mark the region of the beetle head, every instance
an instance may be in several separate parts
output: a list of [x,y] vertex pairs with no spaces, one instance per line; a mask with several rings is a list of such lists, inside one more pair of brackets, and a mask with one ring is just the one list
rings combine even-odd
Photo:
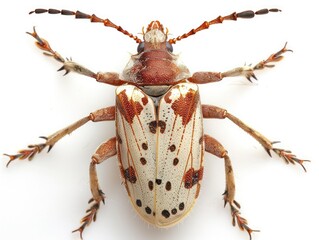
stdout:
[[138,49],[138,53],[140,53],[144,51],[155,49],[166,50],[170,52],[174,51],[173,50],[172,45],[168,42],[167,41],[168,29],[164,30],[163,26],[157,19],[156,21],[152,21],[148,26],[146,30],[146,32],[144,32],[144,27],[143,30],[143,37],[144,41],[140,43],[139,44]]

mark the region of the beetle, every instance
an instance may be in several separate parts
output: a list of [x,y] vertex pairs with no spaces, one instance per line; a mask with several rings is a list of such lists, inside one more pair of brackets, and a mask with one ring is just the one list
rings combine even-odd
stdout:
[[116,105],[97,110],[68,126],[46,137],[42,137],[46,142],[31,145],[15,154],[5,154],[9,159],[7,166],[14,160],[32,160],[34,156],[46,148],[50,151],[60,139],[89,122],[115,121],[116,135],[100,145],[92,156],[89,171],[92,196],[87,214],[82,218],[80,227],[73,231],[80,233],[81,239],[84,230],[91,222],[96,220],[97,213],[104,200],[104,194],[99,185],[96,166],[111,157],[117,155],[121,177],[133,207],[143,220],[158,227],[170,227],[182,220],[190,211],[199,195],[204,172],[204,151],[208,152],[224,160],[226,181],[224,196],[224,205],[229,204],[232,218],[232,224],[247,232],[250,238],[253,231],[257,231],[248,226],[247,220],[240,214],[240,205],[235,199],[235,185],[233,169],[227,151],[219,141],[203,132],[203,119],[228,119],[257,140],[271,157],[271,151],[288,163],[301,165],[305,171],[304,162],[309,161],[300,159],[288,150],[273,147],[276,142],[270,140],[224,109],[216,106],[201,104],[198,85],[220,81],[227,77],[245,76],[249,81],[256,78],[255,71],[274,66],[274,63],[283,59],[283,54],[290,51],[286,46],[255,65],[242,66],[223,72],[196,72],[191,75],[187,67],[178,62],[178,56],[173,53],[173,44],[208,28],[212,25],[221,23],[226,20],[235,21],[240,18],[247,19],[281,10],[273,8],[254,11],[250,10],[218,17],[210,21],[206,21],[196,28],[175,38],[168,39],[168,32],[159,21],[152,21],[143,32],[142,40],[109,20],[77,11],[49,9],[36,9],[29,14],[39,14],[43,13],[69,15],[79,19],[88,19],[92,22],[102,23],[107,27],[111,27],[133,39],[138,45],[136,54],[132,56],[121,76],[113,72],[94,72],[71,60],[63,58],[60,54],[52,49],[48,41],[38,35],[35,29],[29,35],[36,39],[36,45],[48,56],[53,58],[62,64],[61,71],[78,73],[94,79],[99,82],[115,86]]

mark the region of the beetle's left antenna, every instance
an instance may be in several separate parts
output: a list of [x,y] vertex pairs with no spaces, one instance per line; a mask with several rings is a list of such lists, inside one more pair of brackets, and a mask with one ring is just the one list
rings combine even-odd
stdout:
[[91,22],[99,22],[104,24],[104,26],[109,27],[115,28],[115,29],[124,34],[135,40],[138,43],[143,42],[136,36],[135,36],[122,28],[122,27],[117,25],[113,23],[108,19],[102,19],[96,16],[95,14],[91,15],[78,11],[74,12],[74,11],[67,10],[47,9],[34,9],[36,10],[30,12],[29,14],[34,14],[32,13],[39,14],[43,13],[56,14],[67,15],[71,15],[75,16],[76,19],[90,19]]

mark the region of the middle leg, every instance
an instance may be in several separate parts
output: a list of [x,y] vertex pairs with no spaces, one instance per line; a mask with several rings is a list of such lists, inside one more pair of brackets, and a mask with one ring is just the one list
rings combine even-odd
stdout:
[[274,149],[273,144],[278,143],[277,141],[271,141],[263,135],[257,131],[250,127],[239,119],[231,114],[227,112],[227,110],[211,105],[202,105],[202,110],[204,119],[205,118],[211,118],[224,119],[226,118],[230,120],[243,130],[250,135],[261,144],[269,155],[270,157],[271,155],[271,151],[272,151],[279,156],[279,157],[284,159],[287,164],[293,164],[297,163],[298,164],[306,171],[306,169],[303,164],[304,162],[308,162],[310,160],[303,160],[296,157],[291,151],[279,148],[275,148]]

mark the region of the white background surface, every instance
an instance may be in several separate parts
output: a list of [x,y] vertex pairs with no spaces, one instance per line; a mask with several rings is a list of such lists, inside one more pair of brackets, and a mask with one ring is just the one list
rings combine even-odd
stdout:
[[[249,221],[251,227],[262,231],[253,235],[254,240],[303,239],[318,239],[318,233],[318,145],[318,65],[317,8],[314,1],[252,1],[208,1],[197,0],[190,3],[175,1],[156,1],[151,5],[150,1],[89,1],[23,1],[11,0],[1,4],[1,62],[0,99],[1,120],[0,129],[0,153],[13,153],[29,144],[40,142],[37,136],[48,135],[99,108],[114,104],[114,87],[97,83],[93,80],[72,73],[65,77],[55,71],[61,66],[42,54],[33,44],[33,40],[24,33],[36,26],[39,34],[49,40],[54,49],[95,71],[114,71],[121,72],[129,58],[129,53],[136,53],[136,43],[113,29],[105,28],[100,24],[91,24],[85,20],[73,20],[73,16],[27,15],[29,11],[39,7],[78,10],[106,18],[135,34],[152,20],[157,19],[168,27],[172,36],[180,35],[208,20],[237,11],[276,7],[282,9],[283,13],[274,13],[249,20],[243,20],[216,25],[177,44],[174,48],[191,71],[222,71],[248,63],[256,63],[278,50],[288,41],[288,46],[295,52],[285,54],[286,58],[273,69],[255,73],[260,80],[252,85],[243,78],[226,79],[220,83],[201,86],[202,102],[217,105],[225,108],[271,139],[281,141],[281,146],[293,150],[299,157],[313,160],[307,167],[306,175],[299,166],[287,166],[277,157],[270,159],[260,145],[227,120],[205,120],[206,133],[211,134],[221,141],[228,150],[233,162],[237,186],[237,200],[242,204],[242,213]],[[59,142],[48,155],[44,153],[38,156],[31,162],[14,162],[9,168],[5,168],[6,158],[2,157],[0,168],[0,240],[58,240],[78,239],[78,234],[70,234],[77,226],[87,207],[86,201],[90,198],[88,179],[88,168],[91,154],[102,141],[114,135],[114,123],[105,123],[89,124]],[[224,189],[224,176],[223,161],[206,154],[205,178],[202,185],[201,196],[189,217],[175,227],[168,229],[157,229],[142,222],[131,207],[120,179],[116,159],[112,158],[99,167],[100,183],[108,199],[98,215],[98,221],[85,231],[84,238],[93,240],[106,239],[150,239],[154,240],[191,239],[248,239],[247,235],[232,226],[228,207],[224,209],[221,195]]]

